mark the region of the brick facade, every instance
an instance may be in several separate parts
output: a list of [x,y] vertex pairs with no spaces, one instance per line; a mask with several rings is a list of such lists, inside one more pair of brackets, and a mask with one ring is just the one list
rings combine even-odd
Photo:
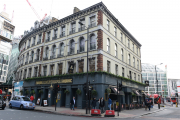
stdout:
[[98,24],[97,25],[101,24],[102,26],[103,24],[103,13],[100,9],[98,12],[98,18],[97,22]]
[[103,55],[102,54],[98,54],[97,59],[97,71],[103,71]]

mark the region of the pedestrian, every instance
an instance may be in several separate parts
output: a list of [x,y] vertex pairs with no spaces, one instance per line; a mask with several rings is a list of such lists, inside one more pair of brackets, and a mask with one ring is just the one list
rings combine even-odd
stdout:
[[30,100],[33,101],[34,99],[33,95],[31,95]]
[[171,104],[173,107],[173,103],[171,99]]
[[109,97],[108,100],[108,107],[110,111],[111,109],[111,107],[112,101]]
[[73,109],[74,110],[75,101],[75,97],[72,98],[74,99],[72,99],[70,104],[71,106],[71,111]]
[[149,99],[148,100],[148,106],[150,112],[151,104],[151,103]]
[[146,98],[145,100],[145,110],[147,110],[148,104],[148,100]]
[[105,112],[104,111],[105,102],[103,98],[104,97],[101,97],[99,107],[100,105],[101,113],[101,114]]
[[97,98],[93,98],[92,105],[93,109],[96,109],[96,102],[97,102],[99,101],[95,99]]

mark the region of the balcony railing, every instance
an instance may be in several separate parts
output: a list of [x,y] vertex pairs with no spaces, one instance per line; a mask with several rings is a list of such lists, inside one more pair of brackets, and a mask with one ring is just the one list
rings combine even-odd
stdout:
[[35,46],[35,42],[34,44],[33,42],[32,47]]
[[47,56],[42,59],[44,60],[48,60],[48,57]]
[[51,58],[49,59],[55,59],[57,57],[54,55],[49,57]]
[[56,57],[60,58],[64,56],[64,54],[58,54],[58,56]]
[[60,34],[60,38],[64,37],[65,36],[65,32],[62,32],[61,36]]
[[30,59],[29,64],[33,62],[33,60],[31,60]]
[[74,49],[71,49],[69,53],[68,51],[68,55],[74,54]]
[[49,42],[50,41],[50,37],[49,36],[46,40],[46,42]]
[[91,23],[92,24],[88,25],[90,29],[91,28],[96,26],[96,23]]
[[37,45],[41,43],[41,41],[39,41],[38,40]]
[[39,60],[40,59],[35,59],[35,62],[38,62]]
[[90,44],[90,50],[96,49],[96,45],[94,44]]
[[78,29],[79,32],[85,30],[85,26],[83,26]]
[[51,39],[53,40],[57,39],[57,34],[55,34],[55,36]]
[[75,28],[73,28],[72,31],[69,32],[69,34],[71,34],[75,33]]

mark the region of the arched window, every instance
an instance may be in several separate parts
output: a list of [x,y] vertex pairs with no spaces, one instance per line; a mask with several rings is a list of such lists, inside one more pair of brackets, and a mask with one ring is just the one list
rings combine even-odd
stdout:
[[94,34],[93,33],[90,37],[90,50],[96,49],[96,41],[95,43],[96,39]]
[[57,57],[56,56],[56,45],[53,45],[52,54],[53,58]]
[[130,54],[128,54],[128,57],[129,65],[131,65],[130,62]]
[[75,48],[75,42],[76,41],[72,40],[70,42],[70,54],[74,54]]
[[122,61],[124,61],[123,54],[123,49],[121,49],[121,53]]
[[110,41],[108,37],[107,40],[107,52],[110,53]]
[[81,37],[79,42],[80,52],[84,51],[85,42],[83,37]]
[[40,49],[38,49],[37,52],[37,56],[36,60],[38,61],[40,57]]
[[34,51],[32,51],[31,54],[31,59],[33,62],[34,55]]
[[64,43],[61,43],[60,46],[60,55],[63,56],[64,54]]
[[49,49],[50,48],[46,47],[45,52],[45,58],[48,58],[49,54]]
[[115,44],[115,57],[117,57],[117,44]]

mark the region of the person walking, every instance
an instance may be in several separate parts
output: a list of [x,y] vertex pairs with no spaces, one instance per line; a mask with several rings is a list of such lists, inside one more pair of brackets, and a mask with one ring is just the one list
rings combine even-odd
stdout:
[[109,97],[108,100],[108,107],[110,111],[111,109],[111,107],[112,101]]
[[148,106],[150,112],[151,104],[151,103],[149,99],[148,100]]
[[75,101],[75,97],[72,98],[74,99],[72,99],[70,104],[71,106],[71,111],[73,109],[74,110]]
[[34,99],[33,95],[31,95],[30,100],[33,101]]
[[104,111],[105,102],[103,98],[104,97],[101,97],[99,107],[100,105],[101,113],[101,114],[105,112]]
[[92,105],[93,109],[96,109],[96,102],[100,101],[95,99],[97,98],[93,98]]

